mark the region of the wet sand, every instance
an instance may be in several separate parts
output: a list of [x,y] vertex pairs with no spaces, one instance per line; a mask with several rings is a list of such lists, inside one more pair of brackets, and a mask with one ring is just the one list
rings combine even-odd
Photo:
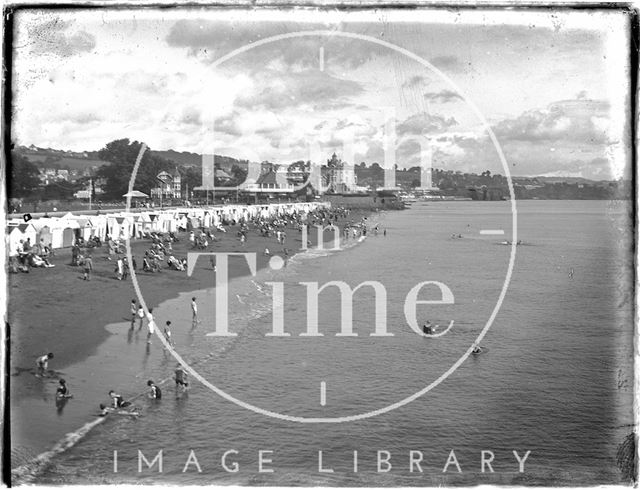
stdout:
[[[9,274],[8,279],[9,302],[8,306],[10,369],[10,397],[29,396],[38,386],[37,377],[24,375],[33,371],[37,357],[48,352],[54,353],[54,358],[49,363],[49,369],[57,371],[86,359],[110,334],[104,327],[108,324],[130,320],[130,303],[136,296],[131,278],[121,281],[117,280],[114,270],[116,262],[107,260],[107,245],[93,251],[93,273],[90,281],[82,280],[82,267],[71,266],[71,249],[57,249],[51,261],[57,267],[31,269],[30,273]],[[210,261],[200,257],[191,277],[184,272],[167,269],[166,260],[160,273],[142,272],[142,256],[152,243],[148,239],[131,239],[131,247],[138,266],[136,273],[147,307],[152,307],[183,292],[214,287],[214,273]],[[245,246],[238,241],[237,227],[227,227],[227,233],[216,233],[217,241],[209,245],[207,252],[256,252],[258,269],[267,266],[269,257],[263,254],[266,246],[273,255],[283,255],[283,245],[278,244],[275,236],[263,237],[251,226]],[[293,228],[286,228],[287,240],[285,246],[291,256],[301,249],[301,233]],[[193,251],[186,232],[180,232],[178,242],[173,244],[174,257],[186,257],[187,252]],[[246,261],[229,259],[229,278],[250,274]],[[368,212],[351,212],[347,221],[358,222]],[[315,247],[316,233],[310,229],[309,239]],[[325,238],[327,242],[333,238],[327,231]]]

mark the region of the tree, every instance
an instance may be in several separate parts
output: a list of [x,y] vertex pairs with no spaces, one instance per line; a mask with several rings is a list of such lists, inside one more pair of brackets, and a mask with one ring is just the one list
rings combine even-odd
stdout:
[[11,172],[9,173],[8,190],[8,198],[22,198],[27,197],[39,189],[41,182],[39,177],[40,173],[38,167],[25,157],[16,152],[12,152],[11,157]]
[[202,186],[202,168],[191,166],[193,167],[183,167],[179,169],[180,175],[181,173],[182,182],[186,190],[187,186],[190,192],[191,192],[195,189],[193,188]]
[[[137,141],[131,142],[127,138],[119,140],[115,140],[109,143],[102,149],[98,153],[99,158],[111,164],[101,166],[97,175],[106,179],[106,183],[104,187],[105,197],[112,199],[121,199],[128,189],[129,181],[132,175],[136,159],[143,143]],[[149,194],[154,189],[160,184],[156,177],[161,171],[171,171],[172,163],[164,158],[154,155],[147,149],[143,156],[138,168],[133,188]]]
[[239,186],[244,183],[246,179],[248,174],[248,170],[234,163],[231,169],[231,173],[232,179],[231,186]]

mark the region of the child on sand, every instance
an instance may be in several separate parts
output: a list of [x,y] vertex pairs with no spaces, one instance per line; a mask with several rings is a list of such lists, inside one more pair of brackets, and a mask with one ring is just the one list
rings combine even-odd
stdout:
[[86,280],[90,280],[91,270],[92,272],[93,267],[91,255],[87,255],[87,256],[84,260],[84,272],[83,279]]
[[47,370],[48,366],[48,360],[53,358],[55,354],[51,353],[48,353],[37,358],[36,362],[37,368],[36,375],[43,376],[44,376]]
[[155,327],[154,321],[152,313],[153,309],[149,309],[149,311],[147,315],[147,328],[148,326],[147,343],[151,345],[151,337],[154,333]]
[[144,310],[142,304],[140,304],[137,311],[137,315],[139,320],[139,324],[138,328],[141,329],[142,327],[144,315]]
[[192,315],[192,326],[196,326],[199,322],[198,315],[198,308],[196,302],[196,298],[192,297],[191,305]]
[[173,341],[172,343],[171,333],[170,329],[171,321],[166,321],[166,325],[164,329],[164,334],[168,344],[173,347]]
[[131,328],[134,328],[134,326],[137,314],[138,309],[136,304],[136,300],[132,298],[131,303],[130,309],[131,315]]

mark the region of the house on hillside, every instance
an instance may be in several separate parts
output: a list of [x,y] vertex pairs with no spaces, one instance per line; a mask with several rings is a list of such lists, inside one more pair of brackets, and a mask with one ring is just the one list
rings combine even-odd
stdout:
[[151,189],[151,197],[159,198],[163,199],[170,198],[180,199],[182,197],[181,188],[181,177],[177,168],[171,173],[164,171],[157,175],[158,187]]

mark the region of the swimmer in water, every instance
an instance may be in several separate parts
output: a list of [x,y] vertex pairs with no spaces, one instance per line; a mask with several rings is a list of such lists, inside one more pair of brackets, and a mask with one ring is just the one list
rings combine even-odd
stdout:
[[104,417],[110,413],[125,415],[136,416],[140,415],[138,411],[134,408],[130,410],[122,410],[107,406],[103,404],[99,405],[101,411],[100,416]]
[[155,383],[151,380],[150,379],[147,383],[150,389],[149,394],[148,393],[149,398],[158,400],[162,398],[162,394],[160,388],[155,385]]
[[116,393],[112,390],[111,389],[108,393],[112,400],[112,407],[115,408],[123,408],[127,407],[131,405],[131,403],[124,400],[122,396]]
[[174,373],[175,373],[175,377],[176,391],[180,388],[184,391],[188,388],[189,384],[187,378],[187,373],[183,369],[180,364],[177,364]]
[[472,349],[472,354],[478,354],[482,353],[482,349],[478,346],[475,346],[473,350]]
[[428,320],[423,326],[423,333],[430,335],[433,334],[433,327],[430,321]]
[[59,380],[59,385],[56,391],[56,398],[60,399],[63,398],[69,398],[73,396],[69,393],[69,390],[66,385],[66,380],[62,379]]

